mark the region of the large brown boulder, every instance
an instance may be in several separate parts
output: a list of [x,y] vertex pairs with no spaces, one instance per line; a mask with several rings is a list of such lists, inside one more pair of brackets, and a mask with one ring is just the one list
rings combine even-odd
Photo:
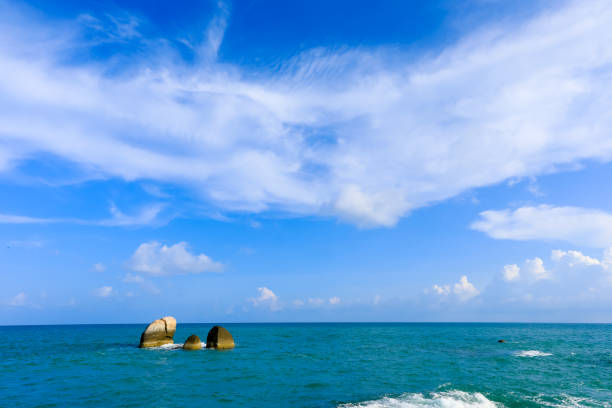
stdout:
[[235,347],[234,340],[231,334],[224,328],[220,326],[214,326],[209,332],[207,336],[206,348],[225,349],[230,349]]
[[149,324],[141,336],[139,348],[156,347],[168,344],[174,344],[173,337],[176,330],[176,321],[174,317],[166,317],[156,320]]
[[193,335],[189,336],[185,342],[183,346],[183,349],[188,350],[198,350],[202,348],[202,343],[200,339],[197,335],[193,334]]

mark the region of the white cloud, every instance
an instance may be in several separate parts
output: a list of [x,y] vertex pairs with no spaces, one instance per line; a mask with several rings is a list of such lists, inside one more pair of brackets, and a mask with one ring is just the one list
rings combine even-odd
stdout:
[[161,204],[155,204],[143,207],[139,212],[131,215],[127,215],[122,212],[112,203],[109,209],[111,217],[106,219],[98,220],[92,220],[72,218],[51,218],[31,217],[19,215],[7,214],[0,214],[0,224],[45,224],[62,223],[83,225],[104,226],[141,226],[154,224],[162,222],[157,218],[165,206]]
[[452,294],[454,299],[458,300],[460,302],[464,302],[476,296],[480,293],[475,287],[468,279],[467,276],[464,275],[460,277],[459,282],[455,283],[452,287],[452,289],[450,285],[439,285],[435,284],[432,288],[435,294],[446,298]]
[[557,262],[563,261],[567,262],[569,266],[581,265],[585,265],[589,266],[594,265],[600,265],[602,264],[599,260],[585,255],[579,251],[573,250],[564,251],[560,250],[553,250],[551,254],[551,259]]
[[340,303],[341,301],[342,300],[338,297],[334,297],[336,296],[329,298],[329,303],[332,305],[336,305]]
[[261,287],[256,290],[258,290],[259,296],[255,298],[247,299],[256,307],[263,306],[267,307],[272,311],[279,311],[282,307],[279,302],[278,296],[271,290],[266,287]]
[[111,204],[110,208],[111,218],[97,222],[98,225],[107,226],[139,226],[152,224],[156,222],[160,213],[165,206],[161,204],[156,204],[143,207],[139,213],[132,215],[128,215],[119,210],[115,204]]
[[300,307],[304,306],[304,301],[299,299],[297,299],[292,302],[295,307]]
[[8,301],[8,305],[13,306],[26,306],[27,296],[24,292],[20,292]]
[[532,278],[536,280],[543,279],[547,279],[551,277],[549,273],[544,266],[543,259],[536,257],[532,259],[527,259],[525,262],[525,268]]
[[49,223],[58,222],[58,220],[32,217],[18,215],[4,214],[0,214],[0,223],[5,224],[28,224],[45,223]]
[[203,253],[198,255],[189,252],[187,242],[180,242],[171,246],[164,245],[155,241],[141,244],[134,253],[128,263],[128,267],[135,271],[159,276],[164,275],[183,274],[209,272],[220,272],[223,268],[222,264],[213,260]]
[[[226,25],[228,10],[222,6],[199,44],[183,43],[197,51],[196,63],[181,63],[165,39],[141,41],[142,58],[119,56],[93,64],[63,63],[65,56],[92,45],[76,35],[79,24],[100,32],[97,42],[138,41],[139,20],[128,17],[81,16],[75,23],[48,24],[7,4],[0,25],[0,91],[0,171],[10,172],[25,159],[48,153],[78,165],[84,178],[102,176],[184,185],[221,210],[278,210],[290,213],[335,216],[365,227],[392,225],[410,210],[452,197],[470,189],[553,171],[587,159],[609,161],[612,157],[610,102],[612,65],[612,8],[607,0],[556,2],[557,7],[520,24],[506,21],[458,40],[440,52],[419,58],[398,48],[338,50],[312,49],[284,62],[278,70],[245,75],[241,67],[215,61]],[[41,222],[33,217],[1,216],[2,222]],[[109,75],[122,65],[127,71]],[[528,240],[531,234],[510,234]],[[126,221],[118,215],[115,225]]]
[[517,280],[520,276],[520,268],[518,265],[514,264],[504,265],[504,272],[503,274],[504,280],[508,281],[512,281]]
[[97,272],[104,272],[106,269],[105,265],[101,263],[95,263],[93,266],[93,270]]
[[450,294],[450,287],[449,285],[445,285],[439,286],[441,285],[434,284],[432,288],[433,288],[434,292],[438,294],[439,295],[446,295]]
[[472,224],[471,228],[484,232],[493,238],[500,239],[525,240],[562,240],[576,244],[604,248],[612,245],[612,215],[603,211],[576,207],[556,207],[548,205],[541,205],[534,207],[523,207],[513,210],[508,209],[496,211],[491,210],[480,213],[480,219]]
[[113,288],[110,286],[103,286],[99,288],[98,288],[93,291],[94,295],[98,297],[105,298],[111,296],[113,292]]
[[604,260],[606,256],[607,249],[601,259],[588,256],[577,250],[552,250],[551,255],[551,264],[545,267],[544,262],[539,256],[526,260],[520,274],[509,282],[507,279],[494,280],[483,291],[483,301],[491,307],[502,309],[507,308],[514,310],[522,308],[529,312],[544,311],[546,317],[551,313],[562,311],[564,316],[568,310],[580,310],[584,308],[591,310],[600,309],[606,310],[612,306],[609,294],[612,287],[612,272]]
[[454,284],[453,289],[453,293],[458,296],[461,301],[465,301],[470,299],[478,295],[479,291],[475,288],[473,284],[469,282],[467,276],[463,275],[460,279],[459,282]]

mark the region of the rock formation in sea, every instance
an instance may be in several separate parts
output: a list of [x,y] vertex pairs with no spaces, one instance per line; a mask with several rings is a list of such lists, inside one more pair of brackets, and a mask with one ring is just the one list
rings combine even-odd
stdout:
[[234,348],[235,344],[232,336],[227,329],[220,326],[214,326],[209,332],[207,336],[206,348],[225,349],[229,349]]
[[141,336],[139,348],[156,347],[168,344],[174,344],[173,337],[176,330],[176,321],[174,317],[163,317],[163,318],[156,320],[149,324]]
[[188,350],[198,350],[202,348],[202,344],[200,339],[197,335],[193,334],[192,333],[185,341],[183,347],[183,349]]

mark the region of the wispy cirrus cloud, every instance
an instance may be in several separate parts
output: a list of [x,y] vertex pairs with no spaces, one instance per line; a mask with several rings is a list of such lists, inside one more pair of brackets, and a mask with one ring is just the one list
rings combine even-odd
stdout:
[[142,207],[139,212],[129,215],[122,212],[111,202],[110,209],[111,217],[100,220],[93,220],[74,218],[52,218],[34,217],[10,214],[0,214],[0,224],[48,224],[63,223],[85,225],[114,227],[112,226],[140,226],[155,225],[168,221],[161,219],[160,214],[165,207],[165,204],[154,204]]
[[496,28],[473,33],[435,54],[417,58],[397,49],[384,48],[331,50],[314,48],[282,63],[279,70],[262,69],[254,76],[238,65],[222,64],[215,59],[226,27],[228,9],[221,7],[201,42],[192,46],[199,54],[195,64],[181,62],[177,52],[162,39],[148,41],[140,57],[115,55],[112,61],[102,59],[85,63],[65,62],[68,54],[92,46],[82,35],[78,25],[111,25],[116,38],[106,37],[103,41],[139,41],[138,22],[125,16],[115,22],[98,16],[81,17],[78,21],[52,24],[5,3],[8,18],[0,19],[0,171],[10,172],[25,158],[44,152],[79,165],[82,171],[130,180],[150,180],[187,186],[198,197],[224,211],[280,211],[292,214],[332,216],[366,227],[389,226],[414,209],[452,197],[467,190],[516,178],[551,172],[586,159],[612,160],[610,81],[612,70],[612,6],[605,0],[588,2],[574,1],[525,22],[497,24]]

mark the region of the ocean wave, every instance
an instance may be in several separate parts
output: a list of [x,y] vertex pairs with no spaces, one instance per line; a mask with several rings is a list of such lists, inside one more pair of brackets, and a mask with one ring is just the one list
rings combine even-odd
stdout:
[[376,400],[360,402],[361,403],[339,405],[339,407],[346,408],[401,408],[424,407],[455,408],[494,408],[504,406],[486,398],[483,394],[477,392],[473,393],[464,392],[464,391],[453,390],[449,391],[426,394],[414,393],[416,394],[404,394],[396,398],[386,397]]
[[610,408],[612,405],[608,402],[597,401],[587,397],[579,397],[567,395],[561,395],[557,397],[553,397],[542,395],[540,395],[533,397],[527,399],[543,407],[560,408]]
[[537,350],[525,350],[517,352],[516,351],[515,355],[521,357],[536,357],[551,356],[552,354],[553,353],[548,353]]

